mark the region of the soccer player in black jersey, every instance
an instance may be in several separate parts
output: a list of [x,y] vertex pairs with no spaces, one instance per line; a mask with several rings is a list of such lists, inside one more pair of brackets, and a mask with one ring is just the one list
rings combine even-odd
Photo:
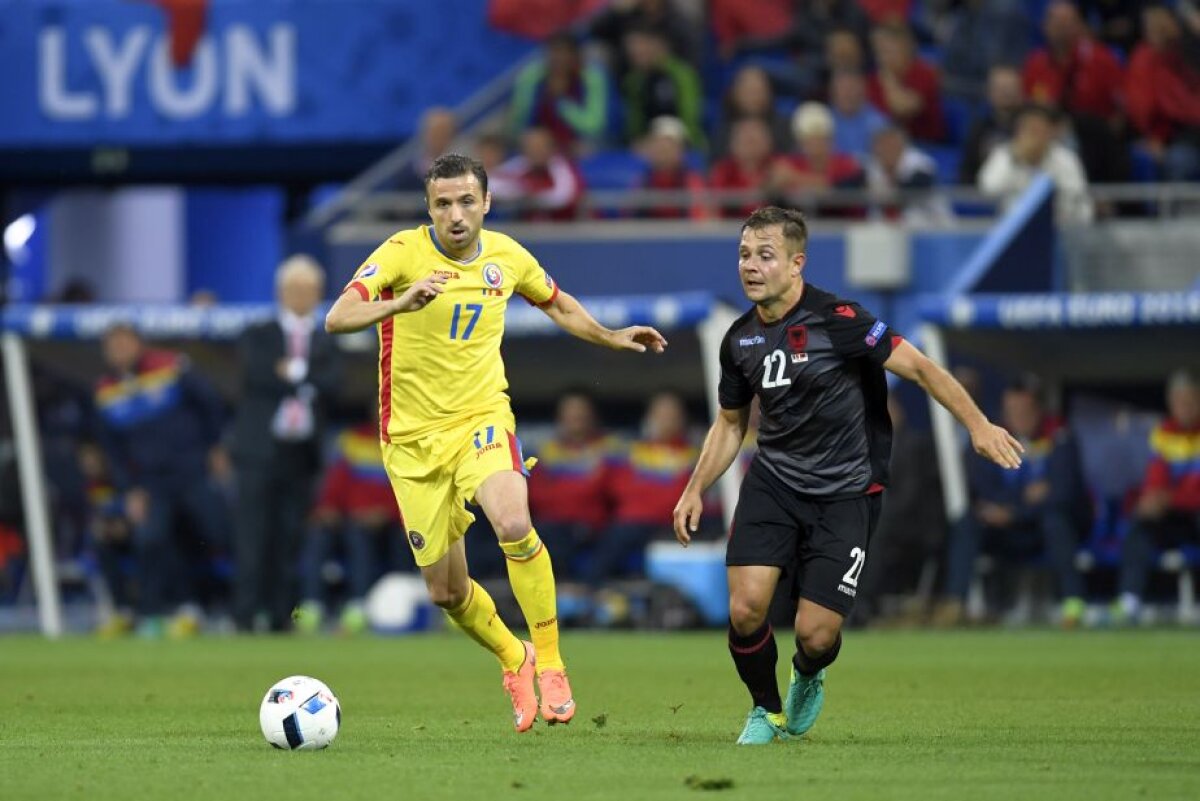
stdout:
[[[841,299],[803,281],[807,228],[800,212],[766,206],[754,212],[743,225],[739,250],[739,272],[744,292],[754,306],[731,326],[720,348],[719,413],[706,438],[697,466],[674,511],[674,530],[680,543],[687,546],[701,516],[701,496],[736,459],[745,436],[751,400],[757,395],[761,409],[758,452],[742,485],[727,548],[730,607],[729,650],[754,703],[738,744],[763,744],[808,732],[822,708],[824,671],[837,657],[841,644],[841,625],[852,608],[888,477],[891,437],[884,369],[917,383],[968,428],[975,451],[1006,468],[1018,468],[1022,446],[1006,430],[989,422],[956,379],[855,302]],[[775,674],[778,647],[766,613],[780,578],[789,582],[797,605],[791,679],[785,702],[781,700]]]

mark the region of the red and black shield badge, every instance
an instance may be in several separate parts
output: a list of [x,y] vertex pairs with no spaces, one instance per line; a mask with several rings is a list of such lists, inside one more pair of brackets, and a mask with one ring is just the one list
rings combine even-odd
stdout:
[[805,325],[795,325],[787,328],[787,335],[790,351],[794,354],[800,354],[805,352],[807,344],[807,330]]

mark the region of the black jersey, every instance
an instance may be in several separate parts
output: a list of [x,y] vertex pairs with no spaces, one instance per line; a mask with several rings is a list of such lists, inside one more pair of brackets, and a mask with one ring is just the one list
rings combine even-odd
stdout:
[[730,327],[721,345],[719,401],[724,409],[745,408],[757,394],[761,409],[757,461],[796,492],[821,497],[847,496],[872,491],[887,485],[892,431],[887,408],[887,385],[882,365],[900,338],[886,325],[856,303],[841,299],[806,283],[800,301],[776,323],[764,323],[754,307]]

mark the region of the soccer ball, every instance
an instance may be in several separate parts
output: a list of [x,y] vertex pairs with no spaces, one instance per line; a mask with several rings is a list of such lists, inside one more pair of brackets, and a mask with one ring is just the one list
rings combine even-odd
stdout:
[[328,746],[336,736],[340,727],[341,713],[339,701],[327,685],[316,679],[305,676],[291,676],[276,682],[267,692],[260,706],[260,724],[263,735],[272,746],[285,750],[322,749]]

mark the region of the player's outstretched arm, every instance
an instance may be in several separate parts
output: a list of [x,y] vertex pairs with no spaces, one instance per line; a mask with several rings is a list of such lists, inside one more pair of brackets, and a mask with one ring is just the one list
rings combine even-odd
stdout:
[[706,436],[697,465],[674,510],[673,525],[677,540],[685,547],[690,543],[691,535],[697,530],[703,506],[702,495],[729,468],[740,452],[748,425],[750,406],[737,409],[721,409],[717,417]]
[[884,363],[884,367],[902,378],[912,381],[920,386],[944,407],[951,412],[968,431],[976,452],[1002,467],[1014,469],[1020,466],[1024,448],[1007,430],[990,422],[958,381],[949,373],[908,342],[901,340]]
[[540,307],[560,328],[583,340],[617,350],[644,352],[648,349],[661,354],[669,343],[655,328],[645,326],[632,326],[616,330],[608,329],[595,320],[577,299],[565,292],[559,291],[553,301]]
[[396,298],[373,301],[364,300],[356,289],[346,289],[326,314],[325,325],[326,331],[333,334],[350,333],[360,331],[397,314],[422,309],[442,293],[447,279],[444,275],[433,275],[416,282]]

